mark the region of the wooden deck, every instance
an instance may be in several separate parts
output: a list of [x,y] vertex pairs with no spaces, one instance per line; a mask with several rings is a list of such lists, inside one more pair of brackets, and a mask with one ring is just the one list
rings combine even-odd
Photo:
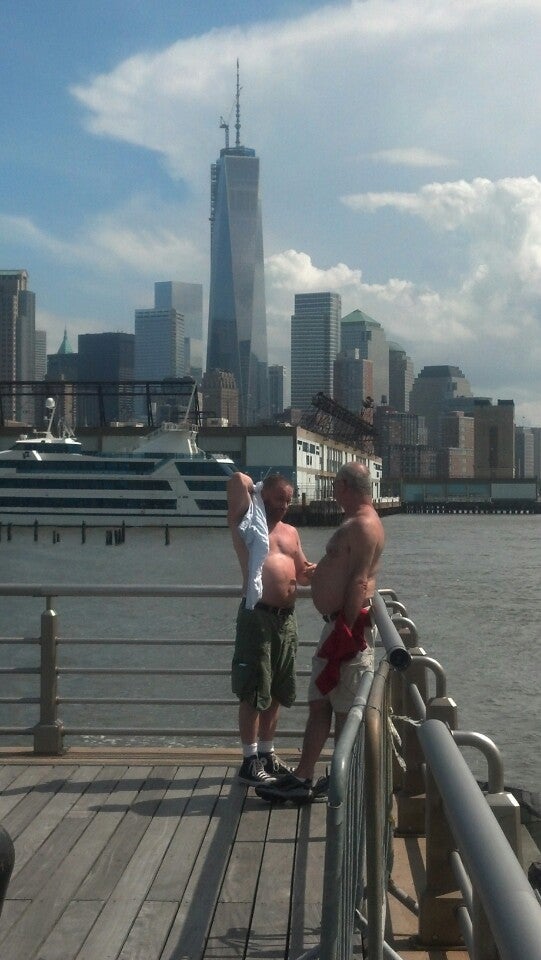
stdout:
[[[0,820],[15,842],[16,862],[0,922],[0,957],[4,960],[245,960],[293,960],[319,942],[326,813],[324,802],[302,807],[268,806],[234,779],[238,762],[236,752],[204,754],[198,751],[121,750],[102,753],[73,749],[56,762],[38,760],[17,750],[0,752]],[[391,899],[390,906],[395,948],[405,960],[465,959],[466,953],[415,950],[415,916]],[[418,840],[396,841],[395,872],[397,883],[417,899],[423,876],[422,846]]]

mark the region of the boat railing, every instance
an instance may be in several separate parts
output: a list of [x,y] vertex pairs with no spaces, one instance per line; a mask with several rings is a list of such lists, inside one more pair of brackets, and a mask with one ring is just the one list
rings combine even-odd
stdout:
[[[502,757],[494,743],[482,734],[458,730],[456,704],[447,696],[445,671],[419,647],[416,628],[390,590],[387,597],[387,610],[379,598],[374,605],[378,630],[387,638],[386,649],[392,647],[391,634],[405,641],[412,659],[401,674],[392,670],[389,659],[382,660],[375,675],[365,674],[332,759],[328,803],[321,943],[299,960],[351,960],[355,937],[362,940],[365,960],[402,960],[384,937],[388,895],[393,896],[416,917],[417,947],[431,949],[465,948],[473,960],[533,960],[538,957],[541,938],[541,907],[526,877],[521,848],[520,810],[514,795],[505,792]],[[425,884],[417,901],[393,882],[393,825],[397,836],[426,836]],[[488,766],[487,791],[484,795],[459,751],[461,746],[478,748]]]

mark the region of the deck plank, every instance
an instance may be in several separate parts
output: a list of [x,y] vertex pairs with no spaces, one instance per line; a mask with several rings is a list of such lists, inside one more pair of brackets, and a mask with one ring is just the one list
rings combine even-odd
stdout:
[[48,776],[50,772],[50,768],[29,765],[22,768],[18,774],[2,792],[0,799],[0,822],[4,822],[9,813],[30,793],[33,788]]
[[76,767],[67,768],[54,766],[51,771],[49,777],[42,778],[3,818],[2,823],[14,840],[31,824],[40,816],[43,809],[65,785],[66,776],[71,776],[76,771]]
[[146,901],[143,905],[122,950],[118,956],[118,960],[160,960],[164,944],[170,927],[178,907],[177,903]]
[[229,859],[232,843],[236,834],[246,794],[246,788],[234,780],[236,771],[230,769],[223,783],[195,862],[163,954],[169,960],[199,960],[203,957],[209,931],[211,927],[218,898]]
[[[174,779],[175,767],[155,767],[150,782],[159,785],[154,787],[155,799],[162,795],[154,809],[155,815],[148,821],[134,852],[125,866],[98,919],[77,956],[77,960],[116,960],[133,926],[176,827],[176,819],[172,814],[159,815],[163,800],[167,799],[169,788]],[[92,883],[97,879],[92,876]]]
[[[10,930],[2,943],[2,960],[32,960],[38,954],[40,946],[48,936],[70,902],[98,856],[114,832],[123,814],[116,811],[102,810],[99,802],[92,817],[84,816],[74,822],[82,825],[83,831],[52,874],[48,869],[50,865],[46,862],[42,885],[38,888],[36,897],[18,921]],[[116,777],[104,782],[108,794],[114,794],[119,782]],[[32,859],[16,880],[20,881],[22,875],[32,863]]]
[[126,775],[127,767],[115,767],[111,768],[98,768],[98,774],[76,803],[69,809],[45,842],[14,877],[9,889],[10,898],[36,898],[46,886],[57,868],[63,861],[87,827],[94,814],[91,808],[104,802],[107,796],[117,787],[122,776]]
[[[132,770],[130,778],[133,791],[137,791],[133,801],[116,799],[115,805],[119,810],[123,805],[125,814],[110,841],[95,862],[77,893],[77,898],[83,900],[107,900],[112,894],[123,873],[141,841],[166,792],[170,782],[170,775],[176,768],[153,768],[147,779],[142,769],[136,776]],[[111,809],[110,803],[105,809]]]
[[99,772],[99,767],[93,766],[86,766],[81,768],[75,768],[75,772],[65,783],[59,792],[51,797],[40,813],[17,838],[17,855],[13,874],[14,878],[47,839],[69,811],[73,808]]
[[264,956],[270,960],[282,960],[285,954],[289,933],[291,885],[294,868],[297,824],[299,816],[299,808],[295,806],[272,805],[269,825],[257,890],[246,955],[247,959]]
[[72,901],[67,908],[39,950],[39,960],[74,960],[103,906],[103,901]]
[[325,803],[315,803],[300,810],[295,867],[292,890],[291,921],[290,938],[288,955],[293,960],[320,942],[321,912],[323,889],[323,875],[325,854],[326,816],[327,807]]

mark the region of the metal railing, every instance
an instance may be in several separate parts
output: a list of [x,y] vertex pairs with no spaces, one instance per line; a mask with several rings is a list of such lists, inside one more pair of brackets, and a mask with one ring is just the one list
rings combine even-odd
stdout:
[[[88,666],[64,663],[61,649],[75,650],[92,646],[130,650],[178,648],[180,661],[185,650],[196,646],[232,653],[232,639],[187,639],[90,637],[76,638],[62,635],[59,614],[53,607],[63,598],[175,598],[218,599],[241,597],[239,587],[194,585],[154,587],[143,585],[14,585],[0,585],[0,596],[41,597],[45,599],[45,609],[41,614],[39,636],[34,638],[2,637],[0,643],[16,647],[31,645],[39,651],[40,663],[34,666],[22,665],[0,666],[0,677],[34,677],[39,679],[39,695],[0,695],[0,704],[40,707],[37,723],[23,726],[0,724],[0,736],[32,736],[35,753],[47,755],[61,754],[66,737],[115,738],[161,737],[219,741],[238,738],[237,727],[188,725],[177,722],[172,727],[153,723],[141,725],[98,724],[92,716],[83,722],[67,722],[62,713],[66,706],[102,707],[108,705],[137,708],[148,707],[153,711],[159,707],[225,707],[238,708],[238,702],[233,696],[209,697],[207,693],[196,696],[149,696],[119,695],[118,690],[108,695],[69,695],[63,691],[65,680],[79,678],[109,678],[116,682],[123,678],[182,678],[193,681],[203,678],[230,678],[230,666],[164,667],[135,664],[133,655],[128,665],[118,666],[100,664]],[[302,739],[304,719],[301,726],[279,728],[279,739]],[[307,700],[300,698],[293,707],[294,712],[306,707]],[[310,595],[309,588],[300,588],[298,597],[306,600]],[[317,641],[299,641],[299,646],[313,649]],[[298,669],[297,677],[309,677],[309,669]],[[232,617],[230,627],[233,632],[234,621]]]
[[[527,879],[522,861],[520,816],[517,800],[504,790],[503,762],[495,744],[482,734],[457,730],[457,705],[447,696],[445,671],[417,645],[417,630],[390,591],[385,591],[392,620],[378,597],[375,617],[388,654],[373,677],[365,674],[333,756],[328,802],[321,943],[304,957],[325,960],[351,960],[356,940],[362,939],[364,960],[402,960],[384,937],[388,893],[398,899],[416,917],[418,946],[433,949],[465,948],[473,960],[537,960],[541,941],[541,907]],[[426,877],[419,904],[392,880],[392,791],[399,833],[426,836]],[[485,756],[488,770],[488,791],[484,796],[459,751],[459,746],[475,747]],[[397,650],[405,638],[412,660],[401,674],[394,672],[390,665],[393,635]],[[396,726],[401,726],[401,763],[391,763],[391,740],[397,738]],[[435,695],[430,696],[429,685],[435,685]]]

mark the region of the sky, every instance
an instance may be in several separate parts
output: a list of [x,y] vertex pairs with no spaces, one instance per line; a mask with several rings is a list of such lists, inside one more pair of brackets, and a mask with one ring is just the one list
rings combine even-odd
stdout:
[[37,328],[47,330],[47,352],[56,352],[66,328],[74,350],[79,332],[133,331],[135,308],[152,307],[155,280],[202,282],[206,306],[209,286],[210,167],[225,142],[220,117],[234,125],[236,58],[240,60],[241,142],[260,156],[269,360],[289,368],[290,322],[296,292],[336,291],[341,294],[343,313],[359,308],[383,325],[388,339],[400,344],[413,360],[416,375],[427,364],[458,365],[478,396],[515,400],[517,424],[541,426],[541,0],[358,0],[321,3],[313,0],[0,0],[3,41],[0,62],[0,269],[26,269],[37,300]]

